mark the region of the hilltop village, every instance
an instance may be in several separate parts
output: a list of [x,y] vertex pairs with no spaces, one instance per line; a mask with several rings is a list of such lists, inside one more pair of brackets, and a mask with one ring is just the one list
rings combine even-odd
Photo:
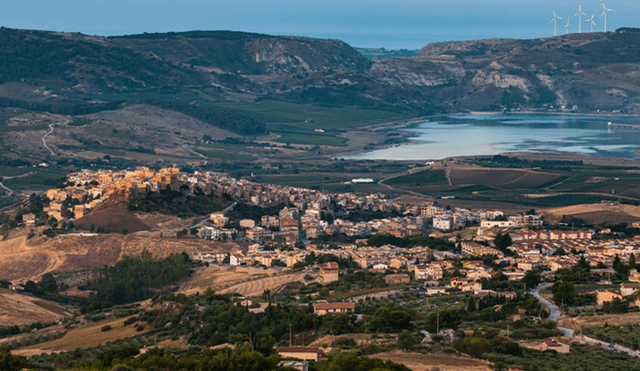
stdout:
[[[246,241],[247,249],[228,253],[196,253],[192,259],[212,264],[227,264],[233,266],[282,266],[290,268],[302,266],[309,255],[318,256],[330,249],[333,255],[353,262],[363,269],[380,272],[396,269],[412,273],[413,279],[429,281],[433,286],[454,268],[453,259],[473,256],[479,260],[465,262],[462,268],[455,268],[458,276],[450,280],[451,287],[476,292],[483,290],[481,281],[502,274],[510,281],[520,281],[531,271],[541,270],[549,275],[577,264],[582,258],[592,268],[592,272],[605,276],[615,273],[612,267],[617,259],[626,262],[640,254],[640,238],[602,238],[602,234],[611,234],[611,230],[562,230],[543,225],[543,217],[532,212],[507,216],[500,210],[473,211],[468,209],[444,207],[436,203],[418,204],[386,198],[380,194],[327,193],[323,191],[269,184],[260,184],[215,173],[182,173],[176,168],[167,168],[156,171],[143,168],[131,171],[84,171],[69,175],[64,186],[45,192],[50,205],[44,211],[57,220],[79,219],[109,201],[130,201],[164,189],[183,192],[225,195],[236,201],[227,210],[239,202],[260,207],[275,207],[276,212],[253,219],[230,220],[223,211],[213,212],[197,226],[197,235],[204,239],[230,241]],[[321,270],[320,279],[325,284],[338,280],[337,267],[326,266]],[[393,245],[406,239],[424,237],[426,243],[417,243],[410,247]],[[384,218],[366,218],[360,221],[349,221],[349,215],[390,215]],[[482,261],[482,257],[492,257],[501,270],[493,269]],[[470,225],[476,234],[461,238],[460,231]],[[35,224],[36,216],[29,213],[22,218],[26,225]],[[389,280],[410,281],[410,275],[388,276]],[[333,241],[331,236],[347,235],[349,242]],[[640,282],[640,274],[631,271],[630,281]]]

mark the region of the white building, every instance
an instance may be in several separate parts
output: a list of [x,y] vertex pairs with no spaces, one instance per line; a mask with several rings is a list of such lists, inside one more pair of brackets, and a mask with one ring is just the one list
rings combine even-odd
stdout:
[[433,226],[435,229],[442,230],[449,230],[453,227],[453,222],[451,218],[447,217],[435,217],[433,220]]

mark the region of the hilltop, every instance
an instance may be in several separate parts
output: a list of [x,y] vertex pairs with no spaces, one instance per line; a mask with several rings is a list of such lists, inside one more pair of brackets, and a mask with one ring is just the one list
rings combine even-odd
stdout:
[[[225,100],[252,100],[270,98],[287,101],[337,106],[352,106],[401,110],[415,113],[510,108],[533,109],[565,105],[584,112],[615,109],[633,112],[637,109],[638,83],[639,41],[632,29],[621,29],[616,32],[572,34],[550,38],[528,40],[500,39],[434,43],[426,46],[415,56],[387,58],[373,62],[343,41],[225,31],[201,31],[132,35],[106,38],[72,33],[62,33],[1,28],[0,33],[2,64],[0,96],[34,102],[85,103],[96,94],[127,93],[155,90],[166,92],[177,88],[214,86]],[[28,94],[23,84],[42,87]],[[130,101],[133,97],[120,95],[121,101]]]

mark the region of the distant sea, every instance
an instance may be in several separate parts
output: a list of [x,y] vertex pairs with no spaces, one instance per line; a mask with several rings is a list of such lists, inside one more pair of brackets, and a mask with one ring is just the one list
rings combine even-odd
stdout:
[[353,159],[399,160],[435,160],[457,156],[492,155],[511,152],[551,152],[585,154],[594,156],[633,159],[640,158],[635,152],[640,149],[640,117],[623,117],[521,114],[500,114],[498,115],[451,115],[403,129],[415,133],[411,143],[363,153],[349,157]]

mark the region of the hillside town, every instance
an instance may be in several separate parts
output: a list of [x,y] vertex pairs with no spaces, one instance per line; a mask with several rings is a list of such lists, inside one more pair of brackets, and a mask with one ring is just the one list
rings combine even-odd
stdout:
[[[166,189],[188,193],[201,192],[208,194],[228,195],[234,200],[261,207],[278,206],[277,215],[263,215],[259,220],[240,219],[232,228],[230,219],[222,212],[212,212],[196,233],[202,239],[246,241],[248,248],[230,253],[197,253],[191,258],[210,264],[227,264],[233,266],[280,266],[291,268],[302,266],[309,255],[318,256],[327,252],[322,236],[346,235],[352,242],[332,242],[330,253],[373,272],[401,271],[410,273],[413,280],[424,280],[428,286],[440,286],[440,280],[455,270],[457,276],[448,280],[447,288],[456,288],[463,291],[482,292],[482,281],[500,274],[510,281],[521,281],[529,271],[541,271],[546,275],[575,266],[582,258],[592,268],[591,272],[607,277],[616,272],[612,269],[615,259],[625,262],[640,255],[640,238],[594,239],[594,234],[608,231],[554,229],[543,225],[542,217],[533,213],[508,215],[498,210],[475,211],[467,209],[443,207],[435,203],[416,204],[388,198],[380,194],[331,193],[323,191],[269,184],[259,184],[243,179],[235,179],[222,174],[197,172],[190,174],[181,172],[176,168],[166,168],[155,171],[145,167],[131,171],[83,171],[68,176],[64,187],[49,190],[45,193],[50,202],[45,211],[55,220],[79,219],[108,201],[127,201]],[[392,236],[397,239],[421,237],[446,241],[447,249],[438,249],[426,246],[400,247],[387,243],[380,246],[370,246],[370,235]],[[327,284],[338,280],[338,266],[317,267],[319,283]],[[355,222],[348,219],[349,214],[381,212],[392,216]],[[501,268],[499,272],[483,263],[483,257],[492,257]],[[496,238],[508,235],[510,242],[499,250],[496,245]],[[470,225],[475,235],[462,238],[459,232]],[[640,273],[632,271],[628,281],[640,283]],[[387,277],[400,282],[411,279],[408,274]],[[32,213],[23,217],[26,226],[36,222]],[[454,267],[454,259],[477,259],[465,260],[462,267]],[[601,293],[610,299],[621,294]]]

